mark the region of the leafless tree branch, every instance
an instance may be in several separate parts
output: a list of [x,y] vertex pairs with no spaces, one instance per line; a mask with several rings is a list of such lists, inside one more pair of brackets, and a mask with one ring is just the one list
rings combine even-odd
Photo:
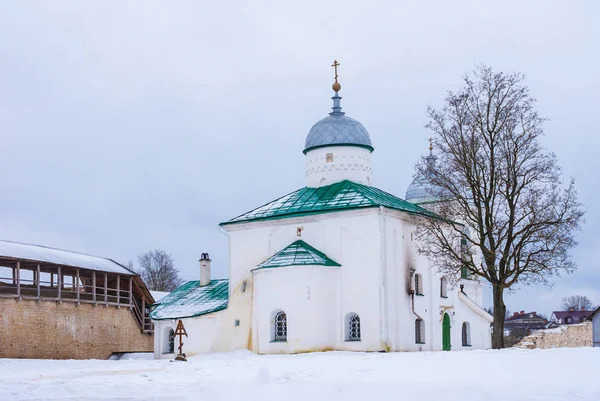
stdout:
[[460,269],[491,283],[494,295],[493,348],[502,348],[505,310],[503,291],[518,283],[546,282],[547,278],[562,272],[572,272],[576,266],[568,250],[576,245],[574,234],[583,222],[584,210],[578,200],[573,179],[564,186],[555,155],[545,150],[539,140],[543,132],[542,125],[545,120],[534,109],[535,100],[530,96],[521,74],[497,73],[482,64],[470,75],[464,76],[464,86],[456,93],[448,92],[444,108],[438,109],[428,107],[428,128],[434,133],[434,144],[438,161],[432,165],[425,157],[417,166],[417,173],[428,178],[430,193],[442,200],[430,205],[431,210],[443,218],[419,221],[417,235],[421,245],[419,251],[428,256],[436,267],[448,277],[460,277]]

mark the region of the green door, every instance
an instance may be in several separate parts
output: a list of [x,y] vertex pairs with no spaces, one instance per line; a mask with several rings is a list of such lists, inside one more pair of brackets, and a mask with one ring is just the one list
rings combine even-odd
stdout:
[[451,347],[450,327],[450,320],[449,315],[445,312],[443,319],[443,350],[446,351],[450,351]]

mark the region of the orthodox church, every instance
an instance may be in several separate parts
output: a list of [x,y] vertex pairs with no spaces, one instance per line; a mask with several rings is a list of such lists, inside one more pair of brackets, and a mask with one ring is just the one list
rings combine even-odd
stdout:
[[260,354],[289,353],[332,350],[361,351],[404,351],[485,349],[490,347],[490,323],[493,319],[482,307],[482,284],[468,277],[461,278],[456,288],[449,287],[449,280],[438,273],[427,258],[418,254],[413,235],[418,220],[431,218],[432,213],[418,204],[435,201],[428,192],[425,177],[416,177],[407,190],[406,201],[373,186],[371,160],[374,149],[369,133],[360,122],[349,117],[342,111],[337,71],[338,62],[334,62],[335,79],[332,111],[310,129],[304,144],[306,186],[220,224],[229,236],[229,280],[210,279],[210,257],[205,253],[200,260],[200,280],[187,282],[154,305],[151,314],[155,326],[154,349],[156,358],[172,358],[176,351],[173,337],[178,321],[182,321],[187,334],[182,350],[187,354],[248,349]]

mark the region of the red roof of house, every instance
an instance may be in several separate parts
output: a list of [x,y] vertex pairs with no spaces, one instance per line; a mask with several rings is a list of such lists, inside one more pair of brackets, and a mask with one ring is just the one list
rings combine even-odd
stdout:
[[530,314],[532,314],[535,316],[532,318],[544,319],[545,321],[545,319],[539,316],[538,316],[536,312],[529,312],[525,313],[524,311],[519,311],[521,312],[516,312],[511,316],[505,319],[505,322],[529,317]]

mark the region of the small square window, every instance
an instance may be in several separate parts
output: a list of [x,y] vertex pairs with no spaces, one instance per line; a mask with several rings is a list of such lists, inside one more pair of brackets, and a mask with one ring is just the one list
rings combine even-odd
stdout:
[[242,285],[241,289],[242,293],[246,291],[247,282],[245,279],[242,284]]
[[303,231],[303,227],[297,227],[297,236],[299,237],[301,236]]
[[234,322],[234,324],[236,327],[240,325],[240,320],[238,319],[237,318]]

